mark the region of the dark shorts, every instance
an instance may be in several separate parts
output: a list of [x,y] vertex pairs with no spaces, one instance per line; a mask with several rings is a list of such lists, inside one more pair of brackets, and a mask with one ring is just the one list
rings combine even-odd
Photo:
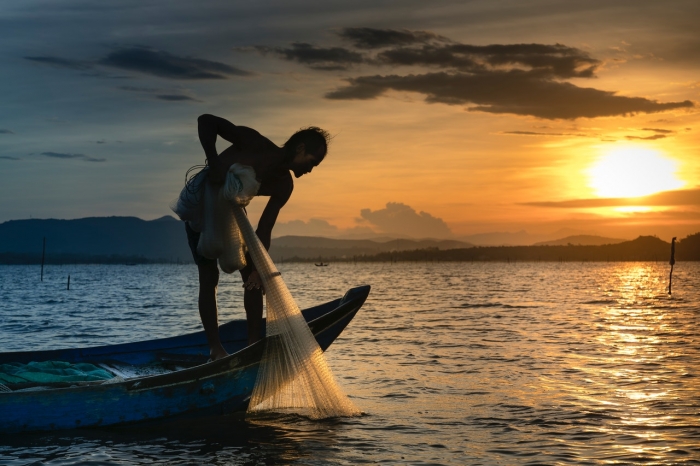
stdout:
[[[188,222],[185,222],[185,227],[189,246],[196,264],[203,267],[212,266],[217,267],[217,260],[204,257],[197,252],[197,247],[201,233],[193,230],[190,226]],[[252,271],[252,260],[248,253],[246,253],[246,265],[240,272],[244,282],[245,282]]]

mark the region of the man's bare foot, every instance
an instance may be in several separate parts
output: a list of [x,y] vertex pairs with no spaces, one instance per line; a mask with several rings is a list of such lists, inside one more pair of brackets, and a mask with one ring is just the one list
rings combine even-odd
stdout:
[[229,355],[222,346],[221,348],[216,350],[217,351],[211,350],[210,353],[210,361],[214,361],[225,357]]

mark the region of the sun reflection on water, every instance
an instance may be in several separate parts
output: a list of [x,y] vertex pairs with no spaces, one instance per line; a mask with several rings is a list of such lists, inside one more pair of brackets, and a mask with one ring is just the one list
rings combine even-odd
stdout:
[[620,440],[617,448],[629,455],[649,454],[650,450],[656,450],[665,437],[663,427],[677,425],[678,420],[659,408],[673,403],[679,396],[670,380],[675,380],[688,370],[681,361],[677,360],[678,352],[673,348],[674,336],[679,330],[668,316],[673,307],[664,301],[671,300],[666,293],[664,277],[658,264],[632,263],[620,266],[608,283],[608,289],[614,298],[613,303],[601,309],[601,327],[597,339],[605,356],[606,363],[601,366],[591,365],[586,370],[600,388],[605,388],[606,397],[615,407],[620,422],[610,424],[601,429],[609,434],[615,434]]

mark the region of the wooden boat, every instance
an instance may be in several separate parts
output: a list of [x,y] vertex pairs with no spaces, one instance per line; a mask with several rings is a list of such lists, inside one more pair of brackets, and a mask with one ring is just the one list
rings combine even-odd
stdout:
[[[112,372],[116,377],[107,381],[42,384],[38,387],[19,384],[6,386],[12,391],[0,391],[0,433],[24,432],[126,424],[165,418],[223,414],[246,409],[256,378],[260,359],[269,337],[247,347],[246,320],[236,320],[220,326],[221,339],[230,356],[207,364],[208,348],[204,334],[200,332],[174,337],[140,342],[98,347],[27,352],[0,353],[0,364],[39,361],[64,361],[72,363],[88,362]],[[364,286],[350,289],[344,297],[301,311],[324,352],[349,323],[366,300],[371,287]]]

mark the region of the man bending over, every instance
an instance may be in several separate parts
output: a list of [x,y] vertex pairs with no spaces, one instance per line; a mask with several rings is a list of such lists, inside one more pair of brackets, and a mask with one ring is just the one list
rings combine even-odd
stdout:
[[[217,185],[223,184],[229,168],[234,162],[253,167],[260,186],[257,196],[269,196],[269,200],[260,218],[256,232],[263,245],[269,250],[272,230],[281,209],[292,195],[293,181],[290,171],[298,178],[312,171],[326,157],[329,138],[328,132],[316,127],[303,129],[293,134],[283,146],[279,147],[255,130],[244,126],[237,126],[222,118],[206,114],[198,118],[199,139],[204,150],[209,168],[207,181]],[[196,252],[200,234],[186,224],[187,237],[199,272],[199,312],[210,349],[211,361],[224,357],[228,354],[221,344],[218,328],[218,316],[216,295],[219,277],[219,271],[216,260],[203,257]],[[244,300],[248,329],[248,345],[258,341],[262,335],[263,292],[261,279],[249,255],[246,254],[247,266],[240,271],[244,289]],[[217,135],[232,144],[219,154],[216,147]]]

